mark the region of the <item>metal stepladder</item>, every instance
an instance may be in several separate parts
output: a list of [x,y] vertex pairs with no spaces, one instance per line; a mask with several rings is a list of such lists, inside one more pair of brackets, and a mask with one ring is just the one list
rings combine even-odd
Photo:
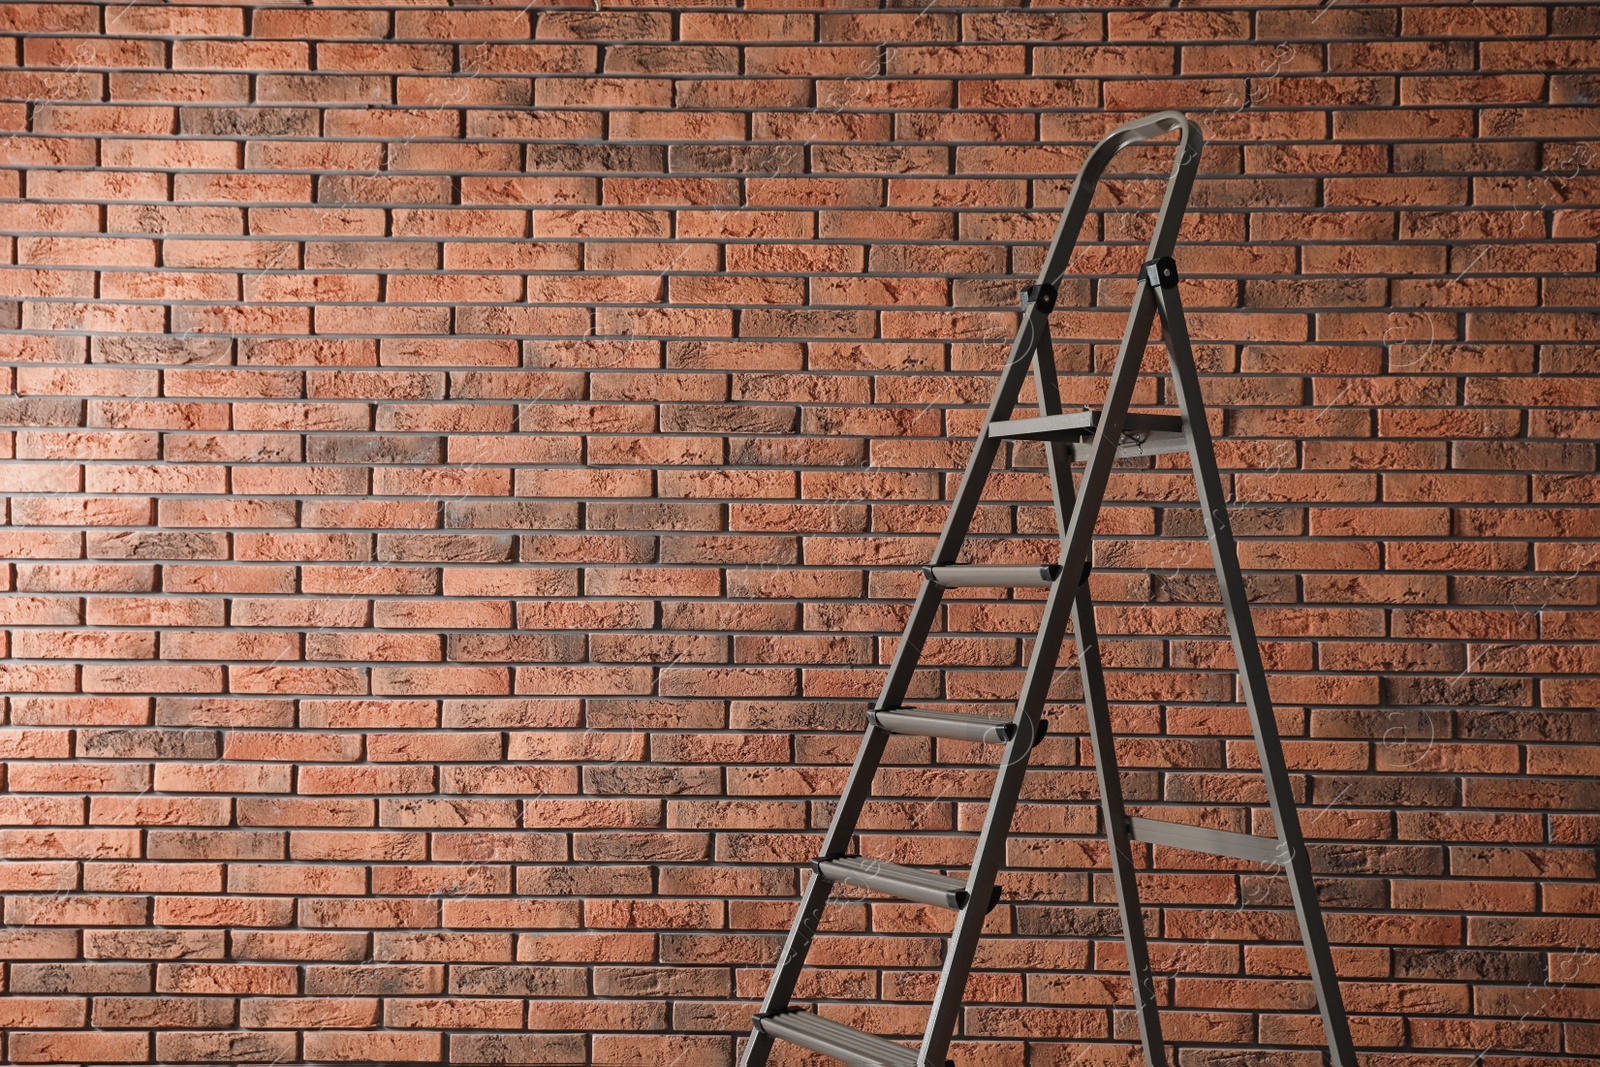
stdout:
[[[1288,879],[1333,1067],[1357,1066],[1252,623],[1178,291],[1172,251],[1202,151],[1202,132],[1180,112],[1166,111],[1123,125],[1098,142],[1079,172],[1036,283],[1022,292],[1023,319],[881,691],[868,717],[866,732],[745,1048],[740,1067],[765,1067],[776,1040],[787,1041],[855,1067],[954,1067],[947,1054],[986,913],[998,902],[996,878],[1031,750],[1045,729],[1041,716],[1069,621],[1076,646],[1112,875],[1132,977],[1132,993],[1146,1067],[1168,1067],[1130,845],[1135,841],[1280,866]],[[1116,457],[1188,453],[1212,555],[1276,835],[1276,839],[1125,814],[1088,579],[1093,529]],[[1149,142],[1178,131],[1177,152],[1101,411],[1061,410],[1048,317],[1099,178],[1112,157],[1127,146]],[[955,920],[920,1048],[909,1047],[792,1007],[791,999],[835,882],[954,910]],[[963,879],[847,853],[889,736],[897,734],[991,743],[1004,749],[969,874]],[[902,703],[946,588],[1047,588],[1036,639],[1011,720],[907,707]],[[1043,441],[1060,537],[1059,563],[1048,566],[956,565],[988,476],[1003,441]],[[1153,321],[1159,315],[1179,415],[1128,411]],[[1011,418],[1031,363],[1039,416]],[[1071,473],[1074,462],[1086,464],[1075,491]]]

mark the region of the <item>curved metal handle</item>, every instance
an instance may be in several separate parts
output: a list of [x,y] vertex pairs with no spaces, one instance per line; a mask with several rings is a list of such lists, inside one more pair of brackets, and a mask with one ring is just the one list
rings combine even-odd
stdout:
[[1129,145],[1151,141],[1175,130],[1183,130],[1185,138],[1198,131],[1198,126],[1184,114],[1175,110],[1169,110],[1155,113],[1126,123],[1105,136],[1096,146],[1091,155],[1104,152],[1107,158]]
[[1174,131],[1180,132],[1176,155],[1146,259],[1153,260],[1171,255],[1197,169],[1204,142],[1201,128],[1181,112],[1169,110],[1155,113],[1122,125],[1101,139],[1091,151],[1074,182],[1070,196],[1038,277],[1040,283],[1055,285],[1064,272],[1075,246],[1095,189],[1105,168],[1117,153],[1132,145],[1152,142]]

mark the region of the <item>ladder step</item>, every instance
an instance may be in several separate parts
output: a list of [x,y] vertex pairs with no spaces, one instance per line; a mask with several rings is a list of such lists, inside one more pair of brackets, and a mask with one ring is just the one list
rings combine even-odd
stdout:
[[959,910],[966,905],[968,898],[965,882],[946,876],[866,857],[842,857],[835,859],[818,859],[813,863],[821,875],[833,881],[880,892],[906,900]]
[[1287,865],[1288,858],[1279,839],[1225,831],[1166,821],[1129,816],[1127,820],[1130,837],[1135,840],[1209,854],[1281,866]]
[[1154,413],[1128,412],[1124,418],[1123,429],[1124,434],[1167,433],[1176,433],[1182,435],[1184,430],[1183,416]]
[[[1150,431],[1126,431],[1116,450],[1117,458],[1129,458],[1189,452],[1189,438],[1183,431],[1154,430]],[[1088,462],[1093,445],[1078,444],[1072,448],[1074,462]]]
[[988,427],[989,436],[996,438],[1018,440],[1076,440],[1092,435],[1100,412],[1084,410],[1054,415],[991,422]]
[[868,716],[875,724],[892,733],[998,744],[1007,743],[1015,733],[1015,724],[1010,721],[983,716],[944,712],[916,708],[905,707],[870,711]]
[[1053,584],[1061,569],[1058,565],[999,566],[973,565],[948,565],[922,568],[928,580],[944,588],[983,587],[1013,587],[1048,588]]
[[764,1033],[793,1043],[838,1060],[851,1067],[921,1067],[921,1059],[915,1050],[880,1037],[822,1018],[808,1011],[790,1010],[771,1016],[757,1017],[758,1024]]
[[[1101,415],[1098,409],[993,422],[988,425],[990,437],[1017,440],[1080,440],[1092,435]],[[1128,412],[1123,420],[1123,434],[1138,436],[1175,433],[1183,437],[1183,420],[1181,416],[1154,413]]]

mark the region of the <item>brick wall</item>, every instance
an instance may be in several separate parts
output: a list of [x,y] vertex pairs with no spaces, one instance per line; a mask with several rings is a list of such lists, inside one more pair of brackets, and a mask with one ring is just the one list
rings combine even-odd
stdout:
[[[1015,322],[1013,309],[1089,143],[1118,122],[1164,106],[1189,108],[1211,139],[1178,255],[1284,728],[1355,1028],[1368,1067],[1577,1062],[1600,1055],[1595,464],[1600,7],[1544,4],[723,10],[616,9],[610,1],[576,8],[0,4],[0,288],[6,632],[0,1024],[5,1062],[360,1059],[720,1066],[733,1058],[912,592]],[[1246,831],[1264,820],[1183,474],[1171,459],[1115,478],[1094,583],[1136,810]],[[1019,828],[958,1048],[962,1067],[1124,1065],[1137,1055],[1074,678],[1065,672]],[[1265,1045],[1291,1067],[1314,1065],[1317,1034],[1282,885],[1250,866],[1172,853],[1145,880],[1169,1032],[1191,1067]],[[917,1031],[943,919],[917,906],[842,905],[806,994],[841,1000],[836,1016],[889,1034]],[[1093,403],[1122,312],[1165,158],[1135,153],[1106,194],[1055,321],[1069,403]],[[869,853],[960,868],[987,788],[986,752],[897,747],[862,839]],[[1015,688],[1035,605],[956,598],[918,691],[937,707],[998,708]],[[979,519],[986,556],[1022,561],[1050,552],[1040,456],[1021,450]]]

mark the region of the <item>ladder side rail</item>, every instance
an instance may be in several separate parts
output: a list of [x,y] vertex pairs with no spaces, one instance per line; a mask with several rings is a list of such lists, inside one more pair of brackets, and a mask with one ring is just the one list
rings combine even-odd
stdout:
[[[1147,271],[1141,271],[1128,321],[1113,370],[1095,435],[1093,450],[1086,467],[1064,541],[1063,567],[1075,567],[1080,559],[1087,560],[1096,517],[1116,452],[1157,309],[1155,290]],[[1178,112],[1163,112],[1151,117],[1152,124],[1166,123],[1165,129],[1182,129],[1175,162],[1148,252],[1151,261],[1170,256],[1185,212],[1203,140],[1198,128]],[[1117,149],[1137,141],[1127,139]]]
[[740,1067],[761,1067],[769,1060],[774,1038],[762,1030],[760,1023],[761,1014],[757,1014],[753,1019],[750,1033],[747,1037],[744,1051],[740,1058]]
[[774,1038],[762,1030],[760,1023],[762,1017],[786,1010],[803,969],[810,946],[827,905],[831,887],[830,881],[814,871],[802,896],[796,915],[774,968],[767,992],[753,1021],[751,1033],[741,1060],[741,1067],[752,1067],[766,1062]]
[[[764,1015],[787,1008],[829,898],[830,882],[818,872],[814,872],[802,899],[759,1014]],[[870,721],[820,852],[825,857],[845,854],[869,792],[889,734]],[[919,591],[875,707],[881,710],[900,706],[917,667],[923,645],[942,600],[943,588],[925,578]],[[964,539],[1000,442],[980,431],[934,555],[933,563],[950,562]],[[1044,319],[1030,308],[1019,328],[1008,363],[998,384],[984,423],[1009,416],[1026,376],[1031,355],[1037,358],[1037,324]],[[764,1063],[773,1039],[755,1025],[743,1061],[747,1065]]]
[[[1085,568],[1076,576],[1064,573],[1062,581],[1076,582],[1070,617],[1080,666],[1091,744],[1094,751],[1112,871],[1128,956],[1135,1009],[1147,1067],[1165,1067],[1164,1047],[1135,874],[1132,862],[1098,640]],[[1068,514],[1074,503],[1070,448],[1063,442],[1047,442],[1047,459],[1063,559],[1067,546]],[[1035,363],[1035,380],[1042,417],[1060,412],[1059,383],[1055,370],[1047,319],[1041,327],[1040,351]]]
[[[1083,566],[1061,572],[1048,593],[1013,720],[1018,724],[998,770],[966,885],[972,904],[956,919],[923,1036],[923,1064],[937,1064],[946,1055],[987,914],[977,903],[989,899],[998,873],[1029,760],[1066,633],[1074,595]],[[1054,366],[1053,342],[1042,314],[1034,352],[1034,383],[1041,414],[1055,414],[1061,404]],[[1047,454],[1051,491],[1062,542],[1062,566],[1075,566],[1066,554],[1066,534],[1059,522],[1074,499],[1071,464],[1053,441]],[[1138,379],[1138,359],[1131,376]]]
[[[760,1008],[741,1064],[746,1067],[765,1063],[773,1038],[761,1031],[759,1017],[787,1009],[829,900],[832,882],[818,871],[813,869]],[[843,852],[854,830],[888,737],[888,732],[869,723],[823,845],[822,856]]]
[[1025,313],[1003,368],[987,413],[960,481],[944,526],[936,545],[930,565],[939,566],[953,563],[969,528],[1000,443],[987,433],[989,424],[1009,417],[1015,405],[1017,396],[1026,377],[1036,346],[1035,314]]
[[[1056,415],[1062,412],[1059,384],[1054,356],[1053,341],[1046,315],[1038,315],[1037,340],[1033,363],[1033,373],[1040,417]],[[1045,441],[1046,463],[1061,550],[1065,551],[1067,522],[1072,499],[1071,447],[1065,441]]]
[[1032,745],[1037,739],[1037,726],[1055,670],[1070,614],[1070,584],[1064,576],[1053,584],[1046,599],[1040,627],[1024,678],[1016,717],[1019,727],[1005,747],[979,837],[967,883],[970,903],[959,913],[949,943],[921,1047],[924,1065],[942,1064],[961,1005],[961,998],[986,918],[988,903],[1003,856],[1003,848],[1021,789]]
[[[943,587],[924,578],[895,652],[874,710],[888,710],[902,706],[905,695],[916,670],[926,637],[930,631],[943,595]],[[835,844],[834,835],[830,830],[829,842]]]
[[888,731],[868,721],[862,743],[841,795],[822,846],[821,857],[834,858],[846,852],[862,807],[869,795],[873,776],[878,766],[889,735]]
[[1075,592],[1072,613],[1072,622],[1084,692],[1084,699],[1111,868],[1128,959],[1134,1005],[1147,1067],[1166,1067],[1155,980],[1151,966],[1116,755],[1093,603],[1086,583]]
[[1072,582],[1088,561],[1094,527],[1120,439],[1127,411],[1137,381],[1155,310],[1155,303],[1148,279],[1141,275],[1114,367],[1093,442],[1092,453],[1082,475],[1063,539],[1062,566]]
[[[953,931],[921,1046],[925,1064],[936,1064],[946,1053],[987,911],[981,904],[989,899],[999,868],[1004,841],[1009,835],[1010,811],[1000,820],[994,804],[1008,796],[1013,809],[1020,791],[1030,751],[1038,736],[1038,721],[1044,705],[1042,695],[1031,714],[1027,697],[1034,674],[1037,656],[1022,687],[1024,695],[1012,717],[1017,729],[1006,749],[992,792],[990,804],[976,847],[968,882],[969,906],[957,920],[957,930]],[[1032,368],[1040,415],[1060,413],[1059,389],[1047,316],[1031,303],[1026,314],[1033,329]],[[1048,473],[1059,530],[1064,530],[1065,508],[1072,494],[1070,452],[1061,442],[1046,442]],[[1052,629],[1051,619],[1061,609],[1047,604],[1040,629]],[[1057,579],[1047,600],[1054,604],[1061,581]],[[1044,672],[1046,692],[1052,672]],[[999,827],[998,841],[991,831]],[[1014,781],[1007,775],[1015,767]],[[964,939],[971,944],[965,949],[961,948]],[[1064,633],[1056,638],[1058,648]]]
[[1172,255],[1195,178],[1204,141],[1202,131],[1185,117],[1180,116],[1182,121],[1180,138],[1146,257],[1148,262]]
[[[1031,304],[1024,316],[971,456],[965,469],[932,560],[933,565],[952,562],[964,540],[1000,443],[986,434],[987,423],[1009,417],[1031,362],[1038,362],[1038,325],[1045,320]],[[829,899],[829,881],[816,871],[808,885],[760,1011],[763,1015],[786,1008]],[[942,600],[943,588],[925,578],[919,591],[875,707],[881,710],[900,706],[917,667],[924,643]],[[822,856],[843,855],[848,848],[889,733],[870,722],[821,849]],[[773,1040],[755,1025],[743,1063],[750,1065],[764,1063]]]
[[1282,754],[1282,748],[1228,514],[1178,291],[1175,286],[1156,290],[1178,405],[1187,429],[1200,507],[1217,574],[1221,598],[1239,670],[1240,685],[1258,750],[1275,827],[1288,861],[1285,866],[1334,1067],[1358,1067],[1296,806]]

